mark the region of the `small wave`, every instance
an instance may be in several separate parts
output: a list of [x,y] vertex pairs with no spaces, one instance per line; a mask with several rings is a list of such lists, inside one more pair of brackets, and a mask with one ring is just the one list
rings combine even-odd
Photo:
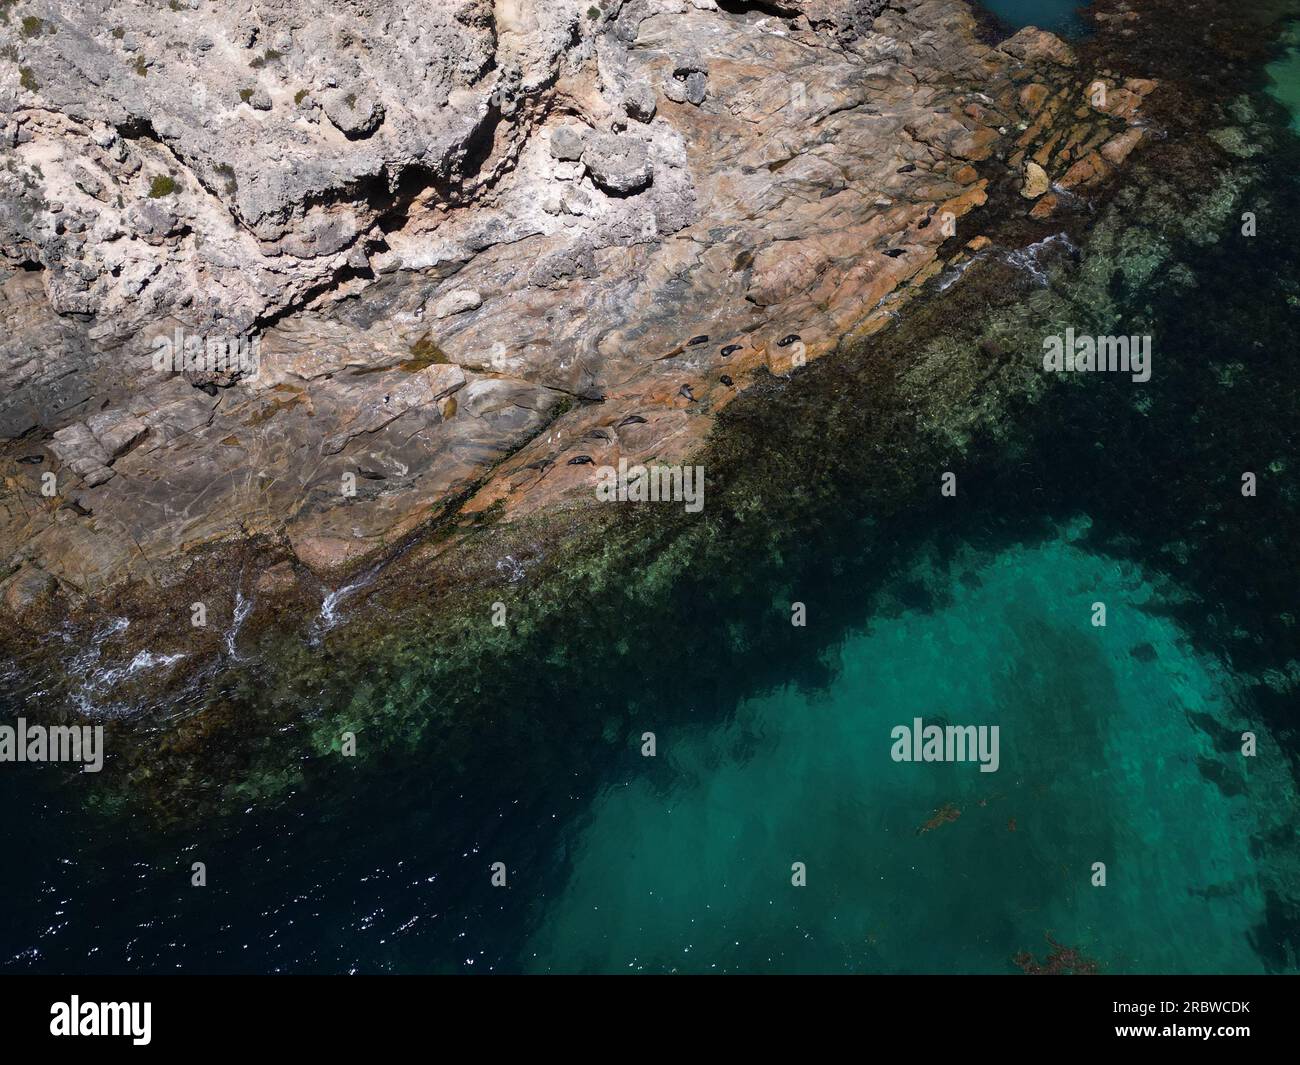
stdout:
[[1072,256],[1078,254],[1079,249],[1065,232],[1060,232],[1025,247],[1005,253],[1005,259],[1010,265],[1028,272],[1040,287],[1047,287],[1049,280],[1043,258],[1054,249],[1064,250]]
[[87,685],[102,689],[112,687],[142,671],[171,665],[187,656],[183,653],[169,654],[158,654],[148,651],[141,651],[124,667],[100,670],[93,674]]
[[517,583],[525,577],[526,573],[525,566],[511,555],[507,555],[496,563],[497,571],[504,574],[510,583]]
[[236,645],[236,640],[243,623],[251,612],[254,604],[252,600],[246,600],[241,590],[237,589],[232,621],[231,625],[224,634],[225,642],[228,653],[234,660],[240,660],[242,656],[238,652]]
[[946,291],[962,278],[967,270],[981,258],[979,254],[968,259],[947,271],[941,276],[938,282],[938,291],[942,292]]
[[323,634],[337,625],[339,621],[338,608],[343,600],[373,583],[383,567],[382,563],[371,568],[355,581],[327,594],[322,602],[317,629],[317,635]]
[[98,700],[114,688],[139,673],[160,668],[168,668],[187,656],[183,653],[169,654],[157,654],[148,650],[139,652],[124,666],[96,669],[73,695],[73,700],[84,715],[95,717],[113,716],[119,713],[129,712],[130,706],[120,705],[115,707],[102,705]]
[[61,638],[68,644],[82,643],[82,649],[74,653],[67,663],[66,672],[70,675],[78,675],[92,670],[102,655],[102,646],[104,641],[125,631],[129,626],[129,620],[124,617],[114,617],[107,624],[94,631],[88,639],[79,635],[66,626],[60,633]]

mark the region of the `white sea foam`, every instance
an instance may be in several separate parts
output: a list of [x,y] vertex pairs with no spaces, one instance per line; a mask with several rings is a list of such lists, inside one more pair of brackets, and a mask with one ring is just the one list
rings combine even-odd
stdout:
[[245,600],[241,590],[237,589],[232,621],[224,636],[228,653],[234,659],[238,660],[242,657],[237,650],[236,641],[239,631],[254,605],[252,600]]
[[1049,280],[1045,266],[1045,257],[1054,250],[1063,250],[1071,254],[1078,253],[1078,248],[1064,231],[1024,247],[1007,252],[1005,256],[1007,262],[1017,268],[1027,271],[1040,287],[1047,287]]

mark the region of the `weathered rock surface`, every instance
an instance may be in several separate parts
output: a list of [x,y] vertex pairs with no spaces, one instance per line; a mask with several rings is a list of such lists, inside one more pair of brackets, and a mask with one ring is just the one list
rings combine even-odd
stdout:
[[[1152,83],[1114,80],[1098,106],[1070,48],[1051,35],[1028,29],[996,49],[978,42],[961,0],[773,0],[750,9],[698,0],[455,0],[437,5],[406,0],[265,0],[247,7],[90,0],[69,7],[30,1],[0,29],[0,119],[7,160],[0,174],[1,437],[0,601],[17,612],[52,590],[74,604],[130,581],[176,584],[196,549],[264,537],[325,576],[397,542],[455,502],[467,513],[522,513],[594,484],[593,464],[684,457],[704,439],[715,413],[758,372],[784,373],[888,322],[910,290],[938,273],[940,249],[994,181],[1021,183],[1029,161],[1061,189],[1084,189],[1121,163],[1143,136],[1135,115]],[[158,367],[174,337],[257,342],[253,360]],[[270,596],[291,582],[282,565],[257,587]]]
[[1028,199],[1037,199],[1050,190],[1050,180],[1046,172],[1041,165],[1031,159],[1024,164],[1024,183],[1021,190],[1021,195]]
[[603,133],[594,135],[585,142],[582,159],[594,184],[604,191],[618,195],[625,195],[642,190],[650,183],[653,173],[647,142],[632,134]]

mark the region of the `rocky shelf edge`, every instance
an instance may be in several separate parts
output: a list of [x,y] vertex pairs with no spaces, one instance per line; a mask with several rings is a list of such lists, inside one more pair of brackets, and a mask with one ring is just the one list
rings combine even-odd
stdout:
[[[961,0],[909,0],[896,4],[807,0],[760,5],[644,0],[595,6],[565,2],[341,5],[310,19],[286,1],[238,17],[184,0],[163,11],[146,4],[83,5],[76,17],[35,3],[8,7],[0,95],[10,159],[4,171],[2,245],[10,271],[0,287],[8,329],[0,344],[3,605],[30,632],[117,614],[175,631],[188,625],[190,601],[205,599],[221,632],[249,602],[266,611],[318,597],[439,526],[432,550],[446,552],[469,521],[517,520],[591,493],[595,464],[684,461],[702,446],[718,412],[761,376],[783,374],[883,328],[923,283],[978,252],[985,241],[963,216],[984,203],[992,186],[1013,183],[1036,221],[1105,179],[1146,135],[1139,108],[1155,83],[1083,68],[1063,41],[1032,28],[990,48]],[[258,341],[258,371],[155,372],[156,340],[176,333]]]

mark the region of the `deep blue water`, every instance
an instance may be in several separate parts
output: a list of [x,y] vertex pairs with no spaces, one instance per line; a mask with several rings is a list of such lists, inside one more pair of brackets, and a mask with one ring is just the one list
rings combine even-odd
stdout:
[[1077,0],[980,0],[981,4],[1011,26],[1017,29],[1031,25],[1065,36],[1078,37],[1088,32],[1089,24],[1079,13],[1080,7],[1086,6]]

